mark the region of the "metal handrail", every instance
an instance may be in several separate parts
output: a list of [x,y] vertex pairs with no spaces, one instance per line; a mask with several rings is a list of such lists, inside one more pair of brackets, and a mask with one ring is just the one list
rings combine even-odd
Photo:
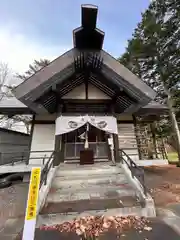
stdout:
[[[35,159],[33,160],[39,159],[43,159],[43,166],[45,163],[45,159],[48,158],[47,153],[52,153],[52,151],[44,151],[40,150],[42,151],[31,151],[17,152],[13,151],[15,152],[1,152],[0,155],[0,159],[2,159],[2,156],[5,155],[13,155],[15,156],[11,157],[11,162],[7,163],[8,164],[11,164],[13,167],[16,162],[25,162],[26,166],[27,165],[29,164],[29,160]],[[45,155],[44,156],[40,156],[30,157],[31,153],[32,154],[34,153],[45,153]],[[4,163],[0,165],[6,164],[6,163]]]
[[[47,183],[47,177],[50,170],[50,169],[54,167],[53,163],[55,162],[53,161],[54,159],[55,152],[53,151],[45,165],[42,171],[41,176],[40,189],[43,184],[46,185]],[[43,160],[45,163],[45,156]]]
[[124,150],[120,149],[119,148],[119,153],[122,164],[123,162],[126,163],[126,164],[131,172],[132,178],[136,177],[142,186],[143,190],[145,195],[147,195],[147,189],[145,185],[145,183],[144,170],[140,167],[136,165],[136,164]]

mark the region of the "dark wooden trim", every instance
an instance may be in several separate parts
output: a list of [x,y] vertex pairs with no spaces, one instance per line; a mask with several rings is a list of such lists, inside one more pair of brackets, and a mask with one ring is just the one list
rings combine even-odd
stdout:
[[55,120],[34,120],[34,124],[55,124]]
[[86,80],[85,83],[85,97],[87,101],[88,99],[88,80]]
[[114,149],[114,154],[115,162],[119,162],[119,151],[118,153],[119,145],[119,141],[118,134],[113,134]]
[[125,123],[129,124],[127,123],[132,124],[133,124],[133,120],[117,120],[117,124],[127,124]]
[[[113,136],[114,150],[114,158],[115,162],[119,162],[119,150],[118,152],[119,146],[119,140],[118,136],[119,132],[118,134],[112,134]],[[111,112],[113,116],[115,116],[114,105],[111,105]],[[118,122],[117,123],[118,125]]]
[[89,75],[89,71],[86,71],[84,85],[85,83],[85,99],[88,100],[88,83]]
[[55,135],[55,143],[54,150],[55,152],[54,161],[53,165],[56,166],[58,166],[60,162],[61,153],[60,155],[61,151],[60,150],[61,136],[62,135]]
[[113,100],[109,99],[62,99],[61,102],[65,104],[72,104],[70,103],[77,104],[102,104],[100,103],[104,104],[109,103]]
[[106,142],[107,152],[108,160],[111,161],[112,161],[112,156],[110,147],[108,143],[108,138],[107,134],[105,134],[105,138]]
[[63,134],[61,140],[61,151],[60,162],[64,162],[65,158],[65,134]]

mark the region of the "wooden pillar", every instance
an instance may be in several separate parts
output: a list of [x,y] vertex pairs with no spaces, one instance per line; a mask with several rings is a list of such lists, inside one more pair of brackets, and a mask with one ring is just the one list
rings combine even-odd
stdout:
[[134,129],[135,131],[135,135],[137,144],[138,150],[139,159],[142,160],[141,144],[141,141],[139,137],[139,132],[137,128],[138,126],[136,116],[132,115],[133,119],[133,121],[135,129]]
[[61,135],[55,135],[55,147],[54,152],[55,152],[53,165],[56,166],[58,166],[60,162],[60,149],[61,139]]
[[64,139],[64,135],[56,135],[55,138],[55,148],[54,152],[55,150],[54,162],[54,166],[58,166],[61,162],[64,162],[64,145],[65,147]]
[[119,162],[120,161],[119,154],[119,143],[118,134],[113,134],[113,138],[114,148],[114,156],[115,162]]
[[150,122],[150,127],[152,135],[153,145],[154,150],[156,158],[158,158],[157,146],[156,137],[156,131],[155,133],[156,126],[155,122],[151,123]]
[[61,163],[64,162],[65,158],[65,134],[62,135],[61,146],[61,152],[60,155],[61,153],[60,161]]
[[33,135],[35,122],[35,115],[36,117],[35,113],[32,118],[31,125],[30,136],[31,138],[29,143],[29,153],[27,154],[27,158],[28,158],[26,162],[27,166],[29,163],[31,153],[30,152],[31,152],[31,148]]
[[108,137],[106,133],[105,136],[105,137],[107,149],[108,160],[111,161],[112,161],[112,157],[110,147],[108,141]]
[[[120,161],[119,152],[119,141],[118,134],[113,134],[113,138],[114,148],[114,158],[115,162],[119,162]],[[111,107],[111,112],[114,117],[115,117],[114,104],[112,104]],[[117,120],[116,121],[117,123]]]

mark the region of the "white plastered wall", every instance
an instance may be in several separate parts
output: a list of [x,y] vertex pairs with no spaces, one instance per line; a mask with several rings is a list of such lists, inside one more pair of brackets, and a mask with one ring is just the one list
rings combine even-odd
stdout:
[[[124,150],[131,158],[132,160],[137,161],[139,160],[139,157],[137,143],[135,133],[134,124],[132,123],[125,123],[121,122],[123,123],[118,123],[118,132],[119,148]],[[122,116],[122,118],[120,117],[121,120],[131,120],[132,116]]]
[[[35,152],[30,154],[30,158],[29,163],[32,164],[42,164],[42,159],[46,154],[46,160],[47,160],[51,153],[51,152],[48,151],[54,151],[55,141],[55,124],[36,124],[35,123],[32,137],[31,150],[32,151],[45,151],[40,153]],[[38,157],[39,159],[34,159]]]
[[[62,97],[62,99],[84,99],[86,98],[85,89],[85,84],[81,84],[81,85],[75,88],[71,91]],[[100,90],[91,84],[88,84],[88,99],[110,99],[110,97]]]
[[100,90],[91,84],[88,84],[88,99],[110,99],[110,97]]

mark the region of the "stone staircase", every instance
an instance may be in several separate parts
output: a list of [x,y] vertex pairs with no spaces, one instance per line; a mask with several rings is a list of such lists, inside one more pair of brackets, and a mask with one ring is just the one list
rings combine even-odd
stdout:
[[133,187],[130,184],[124,173],[122,168],[118,166],[113,166],[108,163],[97,163],[93,165],[65,164],[60,165],[57,170],[44,206],[40,212],[37,221],[37,228],[43,225],[52,225],[71,220],[76,217],[80,217],[88,215],[140,215],[144,215],[143,208],[140,202],[137,198],[137,193]]

